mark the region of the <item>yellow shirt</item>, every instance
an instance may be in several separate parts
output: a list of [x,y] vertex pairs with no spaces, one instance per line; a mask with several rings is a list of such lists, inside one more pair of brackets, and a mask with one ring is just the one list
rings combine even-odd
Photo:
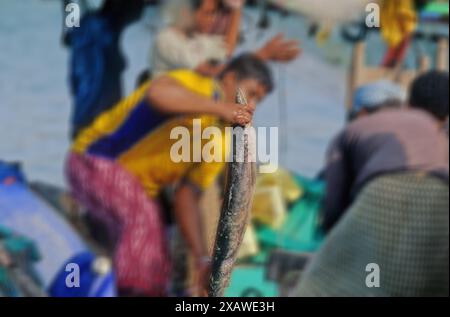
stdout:
[[[77,153],[97,156],[115,161],[140,180],[150,197],[156,197],[164,186],[186,179],[202,189],[206,189],[214,180],[223,168],[228,149],[229,136],[225,135],[224,128],[219,119],[213,116],[202,115],[196,116],[175,116],[169,117],[161,114],[154,110],[145,95],[151,83],[149,81],[110,110],[100,115],[91,126],[82,131],[73,144],[72,151]],[[210,98],[218,98],[219,94],[216,83],[212,79],[201,76],[194,72],[186,70],[172,72],[168,74],[189,90]],[[175,162],[171,156],[171,149],[181,140],[180,136],[170,139],[174,128],[183,129],[189,133],[190,140],[187,144],[190,155],[189,162]],[[201,123],[202,133],[206,127],[218,127],[221,132],[220,136],[215,134],[209,138],[193,140],[195,119],[200,119],[195,123]],[[193,162],[193,155],[194,141],[198,141],[202,151],[207,144],[215,150],[203,151],[204,155],[200,162]],[[219,160],[211,160],[216,151],[220,151]]]

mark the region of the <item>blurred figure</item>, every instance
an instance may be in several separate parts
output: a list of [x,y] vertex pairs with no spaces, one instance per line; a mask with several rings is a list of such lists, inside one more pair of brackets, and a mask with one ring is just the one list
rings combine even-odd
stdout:
[[120,46],[121,36],[126,27],[137,20],[141,15],[144,5],[144,0],[127,1],[117,0],[105,0],[101,8],[93,12],[88,12],[83,16],[79,27],[70,29],[65,36],[65,41],[71,52],[70,63],[70,86],[73,97],[73,106],[71,124],[71,135],[74,139],[82,129],[86,127],[102,112],[109,109],[122,98],[122,74],[126,67],[126,61]]
[[[383,106],[375,113],[358,118],[341,132],[330,147],[326,174],[327,190],[323,215],[323,227],[328,233],[327,239],[298,285],[295,295],[304,296],[448,296],[449,200],[448,175],[449,167],[449,144],[438,119],[416,105],[414,108],[398,109]],[[431,113],[439,112],[443,101],[433,104],[421,99]],[[382,91],[366,93],[357,92],[356,96],[389,96],[386,86]],[[366,105],[370,99],[361,103]]]
[[354,200],[363,187],[371,180],[379,175],[404,171],[421,171],[440,175],[447,179],[448,169],[448,153],[444,153],[448,146],[447,141],[441,138],[446,135],[435,128],[441,123],[424,111],[415,109],[393,109],[392,105],[398,105],[403,103],[405,93],[395,83],[381,82],[361,87],[355,94],[355,111],[362,110],[352,115],[360,117],[350,124],[339,134],[330,147],[328,154],[328,162],[325,174],[325,178],[327,182],[327,192],[323,210],[323,227],[326,232],[331,230]]
[[217,13],[216,13],[211,27],[208,31],[208,33],[213,34],[226,36],[226,41],[228,44],[228,48],[232,53],[237,45],[239,39],[240,29],[240,24],[242,17],[242,11],[246,2],[245,0],[212,0],[217,2]]
[[229,54],[226,44],[223,37],[219,35],[211,35],[207,33],[211,27],[216,8],[212,1],[207,1],[204,6],[202,1],[176,1],[172,0],[166,9],[172,16],[172,20],[170,26],[164,29],[157,34],[152,52],[152,56],[150,69],[155,76],[160,75],[172,70],[183,68],[201,70],[205,65],[207,61],[215,61],[217,64],[225,62]]
[[[203,289],[209,276],[209,257],[202,229],[199,208],[199,198],[202,191],[210,186],[225,165],[223,155],[221,162],[174,162],[171,155],[173,145],[180,142],[172,138],[172,128],[183,128],[193,134],[195,117],[201,119],[202,129],[212,125],[223,130],[226,124],[245,124],[251,121],[255,104],[261,101],[274,87],[269,67],[253,55],[244,55],[233,60],[216,80],[188,70],[175,71],[145,84],[127,98],[97,118],[90,127],[82,131],[74,143],[67,162],[67,178],[74,196],[97,218],[108,226],[116,245],[114,260],[121,295],[142,295],[159,296],[166,295],[170,269],[170,262],[165,234],[165,216],[161,210],[159,200],[162,189],[168,185],[176,188],[174,206],[175,219],[195,259],[197,278],[196,289]],[[249,101],[249,106],[243,107],[235,103],[235,95],[238,87],[244,90]],[[222,132],[223,138],[214,137],[213,141],[225,154],[228,140]]]
[[440,71],[430,71],[418,77],[411,85],[409,103],[411,107],[421,109],[428,112],[437,119],[441,123],[444,128],[444,125],[448,136],[449,101],[449,79],[448,72]]
[[388,107],[393,108],[398,108],[405,104],[406,98],[406,92],[398,85],[388,80],[382,80],[359,87],[354,94],[352,107],[349,113],[349,122]]
[[[350,124],[332,143],[327,154],[327,165],[324,174],[324,178],[327,183],[326,197],[323,205],[322,216],[322,227],[325,232],[329,232],[338,221],[351,203],[351,193],[356,191],[355,187],[355,182],[358,175],[354,172],[355,168],[351,165],[346,156],[344,142],[350,142],[350,135],[347,136],[347,130],[351,131],[352,127],[361,119],[365,118],[369,115],[373,115],[379,111],[402,106],[406,99],[406,92],[396,84],[387,80],[382,80],[376,82],[361,86],[355,92],[353,97],[352,108],[349,113]],[[368,159],[368,155],[371,148],[368,146],[366,150],[367,154],[363,152],[359,153],[362,158]],[[365,162],[360,161],[357,166],[360,168],[366,167]],[[362,131],[357,131],[360,135],[365,128],[361,126]],[[392,156],[392,153],[384,153],[387,155]],[[376,170],[370,172],[375,175]],[[369,163],[367,167],[372,167]],[[358,139],[362,137],[358,135]],[[367,175],[369,171],[365,171]]]
[[[209,33],[219,35],[225,36],[228,44],[228,48],[231,55],[236,48],[239,37],[240,28],[240,23],[242,16],[241,12],[246,2],[245,0],[205,0],[216,4],[216,12]],[[264,46],[254,53],[261,59],[266,61],[281,62],[289,62],[298,57],[301,51],[298,42],[294,40],[286,40],[283,34],[279,32],[279,34],[270,39]]]
[[[215,76],[223,69],[225,61],[234,53],[239,33],[242,5],[227,8],[221,1],[213,0],[191,0],[189,1],[174,1],[169,6],[172,16],[170,26],[162,30],[157,36],[152,51],[152,58],[150,64],[151,71],[156,76],[175,69],[193,69],[207,76]],[[271,40],[262,48],[255,52],[256,56],[265,61],[273,60],[286,62],[294,59],[301,53],[296,41],[285,40],[281,34]],[[225,34],[211,34],[218,14],[225,9],[232,12],[232,24]]]

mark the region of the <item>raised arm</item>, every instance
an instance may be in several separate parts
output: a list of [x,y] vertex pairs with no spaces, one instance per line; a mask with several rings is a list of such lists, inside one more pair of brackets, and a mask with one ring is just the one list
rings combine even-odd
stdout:
[[246,107],[233,103],[218,102],[189,90],[174,79],[166,76],[155,79],[151,84],[147,96],[148,99],[153,108],[162,113],[171,114],[198,114],[215,115],[230,123],[236,123],[244,125],[250,122],[253,114],[254,108],[250,106]]
[[241,22],[242,14],[242,8],[236,8],[232,10],[230,22],[230,23],[228,31],[225,35],[225,41],[227,48],[228,52],[228,56],[232,56],[236,48],[239,36]]
[[261,59],[266,61],[285,62],[289,62],[293,60],[298,57],[301,53],[300,43],[295,40],[286,40],[283,34],[280,33],[267,42],[262,48],[255,52],[255,55]]

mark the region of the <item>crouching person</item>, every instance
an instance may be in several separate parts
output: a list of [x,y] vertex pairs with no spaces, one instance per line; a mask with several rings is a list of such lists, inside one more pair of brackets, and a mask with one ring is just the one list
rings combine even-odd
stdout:
[[[447,137],[442,129],[442,119],[448,117],[448,76],[447,83],[440,85],[426,81],[417,85],[410,101],[412,107],[397,108],[398,99],[392,85],[381,84],[366,87],[360,96],[365,114],[360,113],[337,137],[330,147],[326,174],[327,188],[323,214],[323,227],[328,234],[325,242],[310,264],[293,295],[302,296],[448,296],[449,200],[448,178],[449,172],[449,145]],[[427,93],[423,94],[417,91],[424,83]],[[434,103],[426,99],[413,96],[433,96]],[[434,96],[445,96],[445,89],[447,98],[434,100]]]
[[[191,159],[179,161],[171,156],[171,151],[178,140],[172,134],[175,128],[190,132],[190,147],[197,142],[203,143],[193,131],[198,118],[203,127],[217,127],[224,131],[226,124],[246,124],[251,121],[255,105],[271,91],[273,84],[270,71],[264,63],[252,55],[242,55],[231,62],[217,79],[203,77],[194,72],[185,70],[176,71],[145,84],[110,110],[99,116],[92,125],[80,132],[71,149],[66,166],[67,179],[75,198],[88,209],[91,214],[106,225],[115,241],[114,266],[117,274],[119,293],[123,295],[134,295],[163,296],[167,294],[170,271],[170,261],[165,231],[165,216],[158,201],[162,189],[166,186],[176,186],[174,208],[175,219],[196,261],[197,287],[201,289],[207,284],[210,262],[202,231],[199,203],[200,192],[209,187],[224,167],[224,156],[219,160],[192,160],[193,148],[190,149]],[[247,96],[250,105],[244,107],[235,103],[236,88],[241,88]],[[223,132],[221,138],[214,136],[212,140],[220,146],[225,155],[228,139]]]

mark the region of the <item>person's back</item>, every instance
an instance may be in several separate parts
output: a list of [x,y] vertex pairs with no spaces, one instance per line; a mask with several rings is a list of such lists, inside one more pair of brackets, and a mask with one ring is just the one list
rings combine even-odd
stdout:
[[386,109],[375,114],[360,119],[349,125],[345,132],[345,137],[348,141],[349,159],[355,173],[354,193],[373,177],[383,173],[410,170],[419,170],[430,173],[448,180],[448,141],[433,119],[421,110],[405,109],[401,110],[397,109],[391,110]]
[[449,185],[435,177],[431,177],[415,172],[404,172],[380,176],[366,186],[330,233],[302,276],[294,295],[299,296],[397,296],[449,296]]
[[330,163],[327,173],[327,192],[325,203],[323,226],[328,232],[326,241],[312,261],[295,291],[296,296],[448,296],[449,199],[448,194],[449,147],[448,140],[437,120],[422,110],[406,109],[401,110],[384,109],[376,113],[355,120],[339,135],[331,150]]
[[[175,178],[182,178],[184,173],[200,165],[193,162],[174,162],[171,158],[171,148],[178,141],[171,137],[173,129],[182,127],[190,131],[194,129],[195,123],[194,119],[200,120],[202,128],[213,126],[223,128],[221,122],[216,116],[206,115],[183,115],[173,116],[158,112],[148,100],[147,95],[149,89],[152,85],[152,81],[147,81],[132,94],[117,104],[111,109],[98,116],[90,126],[82,131],[74,142],[72,149],[75,153],[97,157],[118,163],[139,180],[145,188],[150,196],[157,196],[162,188],[167,185]],[[211,99],[218,98],[219,94],[214,80],[188,70],[179,70],[168,73],[166,77],[175,80],[194,93]],[[207,187],[213,178],[205,173],[199,177],[199,186]],[[206,164],[211,171],[222,168],[223,162]],[[215,138],[216,142],[220,142],[218,138]]]
[[424,111],[411,109],[386,109],[354,121],[336,138],[329,152],[329,162],[326,173],[328,188],[323,211],[323,226],[326,231],[330,230],[368,182],[381,175],[409,171],[418,171],[439,177],[448,183],[449,167],[448,163],[449,157],[448,153],[449,149],[448,139],[434,119]]

